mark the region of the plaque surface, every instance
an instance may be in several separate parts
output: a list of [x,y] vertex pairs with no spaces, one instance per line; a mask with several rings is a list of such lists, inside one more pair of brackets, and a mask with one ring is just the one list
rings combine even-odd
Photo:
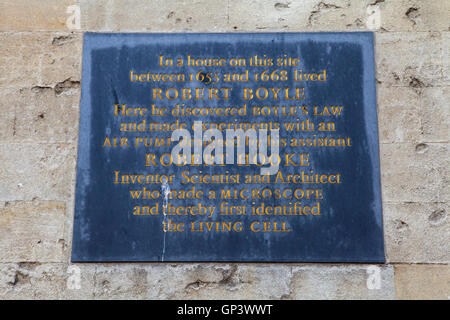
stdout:
[[[215,261],[334,262],[384,262],[373,42],[373,33],[155,34],[100,34],[87,33],[84,37],[82,84],[72,261]],[[244,157],[232,138],[244,133]],[[184,152],[181,163],[175,160],[175,148]],[[250,149],[257,144],[258,148],[255,155]]]

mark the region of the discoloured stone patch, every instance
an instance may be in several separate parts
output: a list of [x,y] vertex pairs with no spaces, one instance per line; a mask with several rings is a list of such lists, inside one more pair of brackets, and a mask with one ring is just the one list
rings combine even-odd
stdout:
[[376,33],[376,78],[382,86],[407,86],[418,89],[425,87],[436,86],[441,86],[444,84],[443,73],[443,67],[442,48],[441,44],[442,38],[442,34],[437,32],[421,33],[395,32],[397,33]]
[[165,266],[159,265],[148,272],[148,280],[149,288],[148,297],[152,299],[279,299],[289,292],[290,267],[278,265],[247,264],[243,265],[201,264],[187,264],[185,265]]
[[65,214],[65,202],[43,201],[33,200],[35,201],[9,201],[0,203],[0,262],[20,262],[24,261],[55,262],[61,261],[64,248],[62,245]]
[[395,282],[397,299],[435,299],[448,300],[450,293],[450,265],[397,265],[395,268]]
[[44,1],[34,0],[16,0],[12,1],[4,0],[0,0],[0,31],[27,31],[32,30],[36,31],[49,30],[67,30],[66,21],[69,16],[67,13],[67,6],[74,5],[78,2],[75,0],[48,0]]
[[0,168],[0,175],[2,178],[2,182],[0,186],[0,201],[30,200],[35,199],[44,200],[65,201],[69,199],[74,191],[75,183],[75,178],[74,174],[76,157],[75,146],[70,144],[17,144],[0,144],[0,162],[2,165]]
[[431,142],[448,142],[450,138],[450,109],[447,102],[450,98],[450,91],[448,87],[437,87],[423,88],[419,91],[409,87],[386,87],[380,86],[377,91],[379,111],[379,119],[380,143],[400,143],[407,142],[416,143],[421,146],[418,151],[425,151],[425,144]]
[[73,94],[63,94],[57,95],[53,88],[35,87],[31,89],[24,89],[0,88],[0,109],[9,111],[4,114],[6,125],[1,125],[0,134],[3,142],[39,142],[43,143],[68,142],[76,142],[78,134],[79,100],[79,88],[74,88]]
[[[121,0],[111,1],[103,0],[97,1],[81,0],[80,3],[82,19],[82,29],[101,31],[141,31],[160,32],[189,31],[204,32],[225,31],[228,21],[227,17],[228,7],[227,3],[204,0],[194,1],[196,2],[169,0],[159,0],[146,2],[134,0],[129,1]],[[123,8],[127,7],[125,15]]]
[[[2,45],[0,49],[0,87],[34,88],[38,90],[52,89],[60,83],[69,79],[79,83],[81,75],[81,57],[82,35],[77,33],[43,32],[29,33],[31,32],[15,33],[7,32],[5,33],[0,33],[0,41]],[[65,37],[64,42],[59,41],[60,37]]]
[[450,175],[448,163],[449,155],[450,154],[448,144],[436,143],[427,143],[426,146],[419,147],[415,144],[406,143],[402,144],[380,144],[381,156],[381,171],[382,191],[383,201],[388,202],[448,202],[450,193]]
[[368,270],[369,265],[345,265],[335,266],[331,265],[317,266],[306,266],[292,267],[292,280],[291,291],[288,298],[293,299],[394,299],[395,295],[393,283],[394,272],[392,266],[378,266],[380,273],[381,281],[379,289],[369,289],[367,285],[367,280],[369,275]]

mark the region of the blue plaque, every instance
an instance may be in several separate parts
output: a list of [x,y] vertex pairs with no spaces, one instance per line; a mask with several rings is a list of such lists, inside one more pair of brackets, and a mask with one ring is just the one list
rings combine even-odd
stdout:
[[84,39],[76,192],[72,252],[72,262],[130,261],[341,262],[383,263],[384,255],[374,64],[373,34],[365,32],[347,33],[137,34],[86,33]]

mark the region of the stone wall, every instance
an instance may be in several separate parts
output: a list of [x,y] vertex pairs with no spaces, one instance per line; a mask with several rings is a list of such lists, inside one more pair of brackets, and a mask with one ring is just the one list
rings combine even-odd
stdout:
[[[444,0],[240,0],[154,1],[122,0],[0,0],[0,299],[25,298],[41,299],[110,298],[190,299],[205,298],[304,299],[314,298],[337,299],[396,299],[427,298],[448,299],[450,295],[450,225],[449,220],[450,176],[449,171],[450,77],[450,1]],[[387,263],[372,270],[363,264],[310,264],[170,263],[70,264],[79,110],[83,32],[280,32],[355,31],[375,31],[376,71],[382,178],[383,209]],[[381,277],[381,287],[369,289],[368,278],[379,270]],[[79,269],[81,281],[74,286],[71,277],[77,275]],[[75,15],[79,8],[80,20]]]

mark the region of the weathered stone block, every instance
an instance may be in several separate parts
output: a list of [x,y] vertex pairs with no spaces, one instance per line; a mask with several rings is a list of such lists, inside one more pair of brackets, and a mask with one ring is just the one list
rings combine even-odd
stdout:
[[63,256],[64,244],[63,232],[65,216],[65,204],[61,202],[45,201],[36,201],[29,201],[3,202],[0,206],[0,262],[60,262]]
[[450,296],[450,265],[395,265],[395,282],[397,299],[437,299],[448,300]]
[[306,26],[308,31],[336,31],[359,30],[369,30],[367,23],[367,20],[369,16],[367,9],[366,1],[347,1],[343,0],[327,1],[314,0],[313,3],[312,9],[309,10]]
[[151,266],[137,265],[126,265],[105,264],[96,266],[94,285],[94,299],[142,299],[146,298],[148,289],[147,284],[147,273],[151,271]]
[[444,32],[442,37],[442,41],[443,61],[443,65],[444,83],[446,86],[450,86],[450,32]]
[[35,198],[42,200],[47,200],[64,201],[70,198],[74,192],[75,186],[75,173],[76,149],[74,145],[70,144],[32,144],[0,144],[0,175],[2,179],[0,186],[0,201],[31,200]]
[[385,243],[387,254],[387,261],[391,263],[450,263],[450,253],[448,246],[450,231],[449,207],[448,203],[437,203],[385,203],[383,212],[384,216],[384,223]]
[[3,299],[57,299],[65,286],[65,281],[62,275],[65,267],[61,264],[49,263],[42,264],[38,263],[12,263],[10,264],[0,264],[0,296]]
[[23,33],[8,33],[0,33],[0,41],[2,45],[0,48],[0,87],[48,87],[58,90],[64,90],[65,82],[79,82],[81,75],[81,58],[82,36],[78,33],[58,33],[53,32]]
[[249,31],[253,32],[258,31],[262,32],[267,31],[289,31],[295,29],[305,29],[307,25],[310,12],[313,8],[314,2],[309,0],[300,2],[282,1],[265,1],[243,0],[230,2],[229,7],[229,29],[236,31]]
[[47,87],[38,87],[18,89],[8,88],[0,88],[0,108],[6,112],[0,116],[1,118],[6,117],[5,121],[0,126],[0,134],[3,142],[76,142],[78,134],[79,100],[79,83],[72,83],[71,87],[67,87],[59,91],[53,88]]
[[[291,290],[290,295],[286,298],[295,299],[395,299],[395,291],[393,283],[394,273],[392,266],[379,266],[374,270],[368,269],[370,265],[348,265],[332,266],[334,265],[321,266],[317,265],[313,266],[308,265],[306,266],[293,266],[292,271]],[[374,278],[379,276],[379,279]]]
[[397,88],[379,86],[377,89],[377,95],[378,111],[379,117],[378,121],[379,125],[379,139],[381,143],[416,142],[420,140],[421,130],[421,122],[419,116],[421,106],[420,95],[412,88],[406,87],[402,88],[396,87]]
[[421,106],[419,116],[421,123],[421,137],[423,142],[443,142],[450,143],[450,109],[449,105],[450,97],[450,87],[445,87],[427,88],[423,90],[421,101]]
[[382,28],[388,31],[447,31],[449,26],[448,17],[448,13],[450,10],[450,3],[447,1],[434,0],[430,1],[414,0],[403,0],[399,1],[368,1],[374,3],[378,2],[377,5],[380,8]]
[[[449,26],[447,20],[447,13],[450,9],[448,4],[441,1],[431,1],[425,4],[420,0],[380,1],[371,0],[353,1],[337,0],[331,1],[311,0],[294,2],[290,1],[267,1],[243,0],[241,1],[233,1],[229,7],[229,25],[233,30],[253,31],[257,30],[278,31],[339,31],[356,30],[391,31],[447,31]],[[252,15],[247,14],[252,11]]]
[[289,289],[290,267],[279,265],[256,265],[248,264],[244,265],[212,264],[187,264],[185,265],[155,265],[148,272],[148,284],[149,286],[148,297],[152,299],[279,299],[283,296],[289,294]]
[[12,1],[4,0],[0,0],[0,31],[25,31],[34,30],[38,31],[49,30],[67,30],[66,21],[70,15],[67,12],[67,7],[76,4],[77,0],[50,0],[46,1],[32,0],[18,0]]
[[148,286],[148,299],[177,299],[187,295],[185,291],[187,290],[196,292],[210,285],[217,284],[225,278],[231,267],[228,265],[216,265],[206,264],[202,265],[196,264],[184,264],[180,265],[170,264],[153,264],[151,270],[148,270],[147,276]]
[[80,3],[82,19],[82,28],[91,31],[150,31],[157,32],[180,31],[212,32],[217,31],[225,31],[227,27],[227,3],[204,0],[194,1],[159,0],[155,1],[139,1],[135,0],[129,1],[122,0],[110,1],[103,0],[97,1],[81,0]]
[[379,112],[380,143],[393,143],[410,142],[414,143],[437,142],[448,142],[450,134],[450,113],[447,102],[450,98],[450,91],[448,87],[434,87],[417,89],[409,87],[385,87],[381,86],[377,89]]
[[444,82],[443,73],[442,38],[442,34],[437,32],[421,33],[404,32],[392,33],[376,33],[376,77],[378,82],[383,86],[407,86],[420,89],[420,88],[434,86],[442,86]]
[[382,198],[384,202],[444,202],[449,200],[450,190],[449,176],[450,177],[448,162],[449,156],[449,148],[448,144],[438,143],[421,143],[417,144],[405,143],[403,144],[380,144],[380,151]]
[[[232,2],[229,9],[229,25],[232,30],[253,31],[257,30],[266,31],[334,31],[359,30],[367,30],[369,29],[366,23],[370,13],[367,9],[368,1],[353,1],[353,2],[342,0],[329,1],[311,0],[294,2],[290,1],[265,1],[244,0],[237,2]],[[251,10],[252,14],[248,15]]]

